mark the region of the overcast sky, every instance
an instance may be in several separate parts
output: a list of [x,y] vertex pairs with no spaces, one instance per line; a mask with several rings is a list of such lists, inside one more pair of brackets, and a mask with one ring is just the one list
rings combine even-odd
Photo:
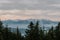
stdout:
[[0,0],[0,19],[5,20],[14,20],[19,19],[23,20],[28,19],[49,19],[55,21],[60,21],[60,0]]

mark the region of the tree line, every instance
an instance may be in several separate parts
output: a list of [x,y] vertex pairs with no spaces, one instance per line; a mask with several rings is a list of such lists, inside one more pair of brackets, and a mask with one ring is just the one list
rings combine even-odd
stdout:
[[23,37],[21,34],[21,32],[20,32],[18,27],[16,28],[16,32],[12,32],[10,27],[9,29],[7,24],[6,27],[4,27],[2,21],[0,21],[0,40],[60,40],[60,21],[56,27],[54,27],[52,26],[49,30],[45,30],[45,27],[43,27],[43,28],[39,26],[39,21],[38,21],[34,24],[35,23],[31,22],[30,23],[28,26],[28,27],[25,32],[26,33]]

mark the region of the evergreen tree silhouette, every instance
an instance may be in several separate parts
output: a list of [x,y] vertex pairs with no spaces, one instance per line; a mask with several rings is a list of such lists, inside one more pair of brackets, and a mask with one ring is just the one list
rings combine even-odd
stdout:
[[8,26],[7,24],[3,31],[3,36],[4,40],[9,40],[9,31]]
[[34,40],[34,26],[33,22],[30,22],[30,26],[29,24],[28,29],[26,29],[26,30],[25,33],[26,31],[25,40]]
[[27,27],[30,29],[27,29],[26,34],[26,40],[43,40],[43,33],[44,35],[43,30],[38,29],[41,28],[39,26],[39,22],[38,20],[34,26],[33,22],[30,22],[30,25]]
[[37,21],[35,26],[34,29],[34,40],[40,40],[40,34],[39,25],[39,21]]
[[52,27],[48,32],[47,39],[48,40],[55,40],[55,34],[53,26]]
[[45,37],[44,33],[44,29],[43,31],[42,27],[40,27],[40,40],[45,40],[44,37]]
[[22,40],[22,36],[20,32],[19,31],[18,26],[17,29],[17,40]]
[[2,33],[3,28],[3,24],[1,20],[0,21],[0,40],[3,40],[3,33],[2,35],[3,31]]
[[0,40],[60,40],[60,21],[56,27],[55,29],[53,26],[48,30],[45,30],[45,27],[41,28],[43,27],[40,27],[39,22],[38,20],[35,24],[32,22],[31,21],[29,25],[28,26],[28,27],[25,32],[26,33],[25,36],[22,36],[22,35],[18,27],[16,28],[14,32],[12,31],[14,30],[10,30],[13,28],[9,28],[7,24],[6,27],[4,27],[2,21],[0,21]]
[[60,23],[59,21],[58,26],[56,26],[55,35],[56,33],[56,40],[60,40]]

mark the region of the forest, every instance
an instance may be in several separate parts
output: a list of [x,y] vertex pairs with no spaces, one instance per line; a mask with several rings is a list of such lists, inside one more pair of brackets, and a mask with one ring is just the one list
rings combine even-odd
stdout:
[[16,32],[12,32],[11,30],[12,29],[8,27],[8,26],[7,24],[5,28],[2,22],[3,21],[0,21],[0,40],[60,40],[60,21],[56,27],[54,27],[52,26],[49,30],[45,30],[45,27],[41,28],[39,25],[39,21],[38,20],[35,24],[31,21],[29,25],[26,26],[28,26],[28,30],[27,28],[25,32],[26,33],[23,37],[21,33],[22,32],[20,32],[18,27],[16,28]]

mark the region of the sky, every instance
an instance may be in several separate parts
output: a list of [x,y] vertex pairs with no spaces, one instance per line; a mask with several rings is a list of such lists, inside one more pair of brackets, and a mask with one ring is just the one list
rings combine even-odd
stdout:
[[3,20],[15,20],[20,19],[20,20],[33,19],[47,19],[55,21],[60,21],[60,0],[0,0],[0,19]]

